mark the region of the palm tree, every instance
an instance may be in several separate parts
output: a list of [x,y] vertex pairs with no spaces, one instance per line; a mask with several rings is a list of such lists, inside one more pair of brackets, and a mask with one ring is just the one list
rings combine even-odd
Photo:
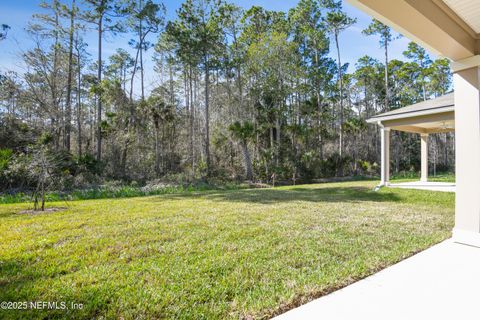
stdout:
[[237,121],[229,126],[229,130],[234,138],[239,141],[244,156],[245,172],[247,180],[252,181],[253,179],[253,171],[251,158],[250,153],[248,149],[248,143],[255,135],[255,129],[253,124],[246,121],[242,123]]

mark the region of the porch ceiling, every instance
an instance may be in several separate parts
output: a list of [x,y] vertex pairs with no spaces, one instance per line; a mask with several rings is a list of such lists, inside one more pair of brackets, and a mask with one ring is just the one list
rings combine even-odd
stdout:
[[480,33],[480,20],[477,18],[480,17],[480,8],[478,0],[443,0],[444,3],[473,30],[476,34]]
[[467,59],[480,53],[480,11],[479,0],[353,0],[347,0],[373,17],[390,26],[405,36],[411,39],[420,45],[439,55],[447,57],[454,61]]
[[387,122],[382,124],[386,127],[390,128],[394,130],[412,133],[427,134],[439,133],[448,132],[455,132],[455,122],[452,118],[452,120],[441,121],[420,123],[416,123],[409,125],[391,125]]

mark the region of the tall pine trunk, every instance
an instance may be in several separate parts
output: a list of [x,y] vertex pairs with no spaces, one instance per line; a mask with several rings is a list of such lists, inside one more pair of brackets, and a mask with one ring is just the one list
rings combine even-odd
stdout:
[[158,117],[155,117],[154,119],[155,135],[155,171],[157,178],[160,176],[160,152],[159,125],[159,121]]
[[65,131],[65,147],[69,152],[71,148],[71,132],[72,110],[71,96],[72,88],[73,66],[73,37],[74,29],[75,7],[75,0],[72,0],[72,6],[70,16],[69,44],[68,69],[67,87],[66,98],[66,108]]
[[[101,127],[102,123],[102,97],[101,90],[99,90],[97,100],[97,130],[96,153],[96,157],[97,161],[100,161],[102,156],[102,131]],[[101,15],[99,19],[98,26],[98,74],[97,76],[99,85],[101,85],[102,77],[102,42],[103,20],[103,15]]]
[[253,169],[251,157],[250,153],[248,149],[248,145],[246,141],[242,141],[241,144],[242,149],[244,157],[245,171],[246,176],[247,180],[252,181],[253,179]]
[[338,75],[339,79],[340,95],[340,120],[339,141],[339,156],[342,157],[343,155],[343,134],[344,112],[343,92],[343,88],[342,69],[340,50],[339,46],[338,33],[335,33],[335,40],[337,52],[338,64]]
[[385,96],[385,109],[383,110],[388,110],[389,108],[389,93],[388,76],[389,78],[388,67],[389,60],[388,57],[388,41],[385,40],[385,46],[384,44],[385,54],[385,68],[384,72]]
[[205,126],[206,130],[205,145],[206,160],[207,172],[207,178],[211,174],[210,151],[210,123],[209,104],[210,78],[209,61],[206,52],[204,57],[205,61],[205,122],[206,120]]
[[[324,155],[323,149],[323,145],[322,124],[322,118],[323,110],[321,98],[320,85],[320,81],[317,77],[316,85],[317,87],[315,90],[317,104],[318,120],[317,118],[318,134],[319,154],[320,160],[323,160],[323,153]],[[319,65],[319,54],[318,50],[315,50],[315,62],[317,69]],[[315,43],[315,48],[317,45],[315,41]]]
[[53,73],[51,81],[51,94],[52,102],[54,109],[53,114],[51,118],[52,132],[54,137],[54,141],[56,150],[59,149],[61,133],[61,121],[60,123],[61,115],[60,102],[57,95],[57,87],[58,73],[59,69],[58,66],[59,46],[60,48],[59,39],[59,28],[60,30],[59,21],[59,16],[58,11],[57,2],[54,2],[55,14],[55,28],[54,32],[55,36],[53,68]]
[[194,176],[196,168],[195,153],[194,145],[195,125],[195,106],[196,100],[194,95],[193,80],[193,72],[191,64],[189,67],[189,85],[190,107],[189,122],[190,126],[189,125],[190,133],[190,153],[192,169],[192,173]]
[[[143,45],[144,39],[143,32],[142,19],[140,19],[139,22],[139,37],[140,63],[141,86],[141,95],[142,101],[145,100],[144,79],[144,75],[143,54]],[[139,0],[140,11],[141,9],[142,11],[143,5],[142,0]]]
[[80,50],[78,40],[79,42],[78,35],[78,30],[77,33],[76,45],[77,57],[77,98],[77,141],[78,157],[82,157],[82,122],[81,101],[81,65]]

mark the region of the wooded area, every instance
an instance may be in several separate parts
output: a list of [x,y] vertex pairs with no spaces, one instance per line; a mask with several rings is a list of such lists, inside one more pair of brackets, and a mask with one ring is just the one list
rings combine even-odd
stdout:
[[[0,191],[23,190],[66,189],[81,188],[114,180],[143,184],[156,179],[180,182],[216,179],[224,181],[251,181],[271,183],[273,179],[294,183],[327,177],[378,174],[380,146],[378,129],[364,121],[375,114],[445,94],[451,87],[450,63],[445,59],[433,59],[418,45],[410,43],[402,61],[389,59],[389,46],[396,40],[389,28],[375,20],[363,33],[364,37],[385,54],[383,62],[365,55],[350,67],[342,62],[342,33],[357,23],[342,10],[341,2],[330,0],[300,0],[297,6],[288,12],[269,11],[257,6],[247,10],[222,0],[185,0],[177,12],[175,20],[167,21],[163,4],[148,0],[53,0],[42,4],[27,27],[33,43],[32,49],[18,54],[26,68],[24,73],[3,69],[0,76]],[[418,136],[404,133],[392,132],[392,170],[417,173],[420,165],[420,145]],[[453,134],[431,135],[431,168],[436,171],[448,171],[454,167]],[[160,84],[152,90],[146,90],[144,52],[154,50],[155,71]],[[112,37],[120,33],[127,33],[132,39],[109,57],[101,50],[106,36]],[[95,32],[99,38],[93,57],[83,38],[87,33]],[[3,25],[0,41],[8,37],[8,26]],[[127,51],[128,47],[135,49],[133,56]],[[337,59],[332,59],[328,52],[334,52]]]

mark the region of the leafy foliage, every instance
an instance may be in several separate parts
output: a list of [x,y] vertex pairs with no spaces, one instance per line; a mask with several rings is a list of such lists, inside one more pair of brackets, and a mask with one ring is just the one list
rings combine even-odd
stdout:
[[[368,56],[362,57],[353,65],[342,63],[343,46],[341,34],[357,22],[343,11],[340,1],[302,0],[288,12],[273,11],[257,6],[245,9],[223,0],[187,0],[180,4],[175,16],[167,22],[164,4],[148,0],[85,0],[82,4],[57,0],[41,5],[28,27],[34,45],[20,56],[26,72],[22,74],[8,71],[0,75],[0,148],[12,151],[2,158],[1,192],[33,192],[40,179],[28,175],[29,165],[35,162],[34,152],[39,145],[48,145],[44,159],[51,159],[58,168],[46,180],[57,180],[50,186],[60,192],[101,185],[113,181],[143,186],[152,181],[173,175],[184,177],[190,184],[215,180],[269,183],[297,183],[335,176],[376,175],[380,154],[377,127],[366,125],[366,120],[377,113],[445,94],[451,89],[451,76],[447,60],[430,58],[425,50],[411,42],[406,49],[403,60],[388,60],[389,45],[398,37],[388,27],[375,20],[363,31],[364,35],[377,35],[386,60],[380,61]],[[400,133],[392,135],[393,172],[417,172],[419,168],[419,145],[417,136]],[[452,134],[432,136],[432,170],[452,170],[454,154]],[[101,49],[106,36],[112,37],[121,32],[126,34],[125,46],[116,50],[107,58]],[[154,47],[152,71],[155,81],[150,84],[145,78],[147,63],[143,54]],[[95,31],[98,40],[95,50],[85,45],[85,33]]]

